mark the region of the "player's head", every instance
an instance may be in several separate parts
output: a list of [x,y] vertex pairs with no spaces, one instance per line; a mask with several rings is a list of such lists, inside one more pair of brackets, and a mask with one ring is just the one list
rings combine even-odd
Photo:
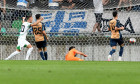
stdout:
[[27,15],[29,16],[26,16],[27,21],[31,23],[32,23],[33,19],[32,15]]
[[37,14],[35,15],[36,19],[37,20],[41,18],[41,15],[39,14]]
[[118,12],[117,11],[113,11],[112,16],[113,14],[114,19],[116,17],[118,17]]
[[69,51],[75,48],[75,46],[71,46],[69,49]]

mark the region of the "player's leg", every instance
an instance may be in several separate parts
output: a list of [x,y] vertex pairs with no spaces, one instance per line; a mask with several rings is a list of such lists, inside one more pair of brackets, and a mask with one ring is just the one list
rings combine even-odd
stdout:
[[18,47],[17,47],[16,51],[11,54],[11,55],[4,59],[7,60],[8,60],[14,56],[20,53],[21,49],[20,51]]
[[47,48],[46,45],[47,47],[47,42],[45,41],[43,41],[42,44],[43,49],[45,58],[46,61],[48,58]]
[[43,61],[44,60],[45,60],[44,54],[43,53],[42,48],[38,48],[38,50]]
[[38,42],[35,42],[38,49],[38,51],[42,59],[42,60],[46,60],[45,59],[42,49],[42,41]]
[[47,48],[48,47],[44,47],[43,49],[45,58],[46,61],[48,59]]
[[74,58],[69,58],[65,60],[67,61],[84,61],[84,60],[77,57],[72,57]]
[[115,39],[110,39],[110,45],[112,48],[112,49],[109,54],[108,59],[108,61],[110,61],[112,56],[116,51],[116,49],[117,43]]
[[27,47],[28,49],[25,60],[28,60],[30,55],[33,50],[33,48],[31,44],[28,44]]
[[124,43],[123,39],[120,39],[118,43],[120,46],[119,57],[118,61],[122,61],[122,57],[124,49]]

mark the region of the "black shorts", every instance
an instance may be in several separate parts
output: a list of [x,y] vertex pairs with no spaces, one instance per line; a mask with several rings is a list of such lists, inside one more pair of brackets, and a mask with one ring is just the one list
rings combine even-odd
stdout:
[[101,23],[102,19],[102,17],[103,13],[95,13],[96,21],[96,23]]
[[45,48],[47,46],[47,42],[45,41],[41,41],[39,42],[35,42],[38,49],[39,48]]
[[123,44],[124,44],[123,38],[119,38],[121,39],[110,39],[110,45],[111,47],[116,46],[117,46],[117,42],[120,46]]

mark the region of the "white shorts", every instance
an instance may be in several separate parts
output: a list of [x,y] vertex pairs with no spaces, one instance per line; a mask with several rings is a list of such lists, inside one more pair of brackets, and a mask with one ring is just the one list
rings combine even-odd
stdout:
[[18,39],[18,43],[17,48],[18,50],[22,50],[23,47],[26,47],[31,44],[26,40],[24,39]]

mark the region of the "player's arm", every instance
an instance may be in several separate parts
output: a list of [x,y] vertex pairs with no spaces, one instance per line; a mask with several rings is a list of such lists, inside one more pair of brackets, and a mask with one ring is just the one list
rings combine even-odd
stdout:
[[45,29],[46,31],[45,26],[42,22],[42,29],[43,33],[42,31],[43,34],[47,40],[48,42],[48,39]]
[[48,40],[47,34],[46,34],[45,30],[42,32],[46,39]]
[[42,17],[34,23],[29,26],[35,26],[39,23],[45,18]]
[[22,23],[26,22],[25,21],[25,17],[22,17]]
[[108,26],[108,31],[111,31],[109,24]]
[[124,30],[124,27],[123,26],[119,28],[117,27],[115,27],[116,32],[117,31],[122,30]]
[[117,21],[117,23],[115,29],[116,31],[123,30],[124,30],[124,28],[121,24],[120,21]]
[[86,57],[88,56],[83,53],[77,50],[76,49],[76,53],[84,56],[85,57]]
[[108,28],[108,31],[110,31],[110,28]]

